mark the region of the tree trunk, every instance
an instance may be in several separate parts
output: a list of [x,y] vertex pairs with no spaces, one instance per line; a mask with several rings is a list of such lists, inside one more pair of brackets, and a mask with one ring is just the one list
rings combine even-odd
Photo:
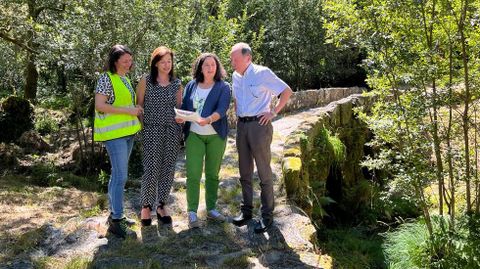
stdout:
[[475,213],[478,214],[480,213],[480,183],[478,175],[478,168],[479,170],[478,161],[478,157],[479,159],[478,153],[479,149],[478,148],[478,141],[477,136],[478,138],[477,123],[477,106],[475,106],[474,109],[474,123],[475,129],[474,127],[475,132],[474,139],[475,159],[475,179],[476,191],[475,195],[476,199],[475,208]]
[[438,99],[436,90],[435,79],[433,81],[433,86],[434,98],[433,102],[435,103],[433,106],[433,139],[434,149],[436,161],[436,175],[438,183],[439,201],[439,214],[443,216],[443,208],[444,204],[443,197],[444,187],[445,185],[443,175],[444,170],[443,165],[443,159],[441,153],[441,143],[438,132],[438,111],[436,103]]
[[63,94],[67,94],[67,77],[65,71],[65,65],[60,65],[62,66],[57,67],[56,72],[57,70],[57,85],[59,89],[59,92]]
[[452,55],[454,50],[453,48],[452,41],[449,39],[450,44],[449,49],[449,81],[448,88],[449,116],[448,121],[447,134],[445,139],[447,143],[447,160],[448,166],[449,188],[451,193],[451,197],[449,206],[450,222],[450,231],[454,232],[455,228],[455,218],[456,212],[455,208],[456,204],[455,184],[455,180],[453,172],[454,167],[452,157],[452,147],[451,142],[452,138],[453,112],[453,92],[452,88],[453,80],[453,57]]
[[38,81],[38,77],[39,75],[35,65],[36,55],[32,53],[29,53],[27,58],[27,62],[25,71],[25,75],[26,79],[24,89],[24,97],[29,100],[33,102],[35,101],[37,92]]
[[[441,150],[441,141],[439,136],[438,117],[438,104],[437,83],[435,75],[434,73],[431,78],[432,84],[433,99],[432,102],[432,113],[429,109],[430,120],[433,128],[432,133],[434,150],[436,162],[436,174],[438,185],[439,209],[439,214],[443,215],[444,200],[443,197],[445,183],[444,182],[443,173],[444,171]],[[427,41],[427,48],[429,52],[429,62],[432,66],[436,64],[434,57],[432,55],[435,51],[433,36],[434,24],[436,13],[436,1],[434,0],[431,4],[430,18],[428,18],[425,4],[421,6],[422,8],[423,24],[425,37]],[[425,95],[428,99],[428,92],[424,84],[425,91]]]
[[461,18],[458,25],[461,44],[461,50],[464,73],[464,83],[465,87],[464,100],[464,110],[462,114],[463,131],[465,163],[466,196],[466,207],[467,213],[472,213],[471,192],[471,177],[470,156],[469,133],[469,111],[471,94],[470,93],[469,68],[468,64],[467,45],[467,41],[464,30],[464,27],[467,22],[467,12],[469,5],[469,1],[465,0],[464,5],[463,3]]

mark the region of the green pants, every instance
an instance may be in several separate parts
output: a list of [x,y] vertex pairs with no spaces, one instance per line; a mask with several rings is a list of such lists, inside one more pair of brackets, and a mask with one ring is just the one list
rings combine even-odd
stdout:
[[187,197],[188,211],[197,212],[198,208],[200,189],[200,182],[204,165],[204,158],[205,160],[205,197],[207,210],[215,209],[216,205],[219,180],[219,173],[221,164],[225,150],[226,144],[226,139],[222,139],[218,134],[210,135],[201,135],[191,132],[190,132],[186,141],[186,160],[187,182]]

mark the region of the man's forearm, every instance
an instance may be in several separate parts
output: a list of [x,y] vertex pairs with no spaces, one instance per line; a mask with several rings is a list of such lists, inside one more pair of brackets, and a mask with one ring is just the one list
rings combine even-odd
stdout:
[[280,112],[287,103],[293,92],[290,88],[286,88],[280,95],[280,96],[279,100],[277,104],[274,108],[273,112],[276,114],[280,113]]

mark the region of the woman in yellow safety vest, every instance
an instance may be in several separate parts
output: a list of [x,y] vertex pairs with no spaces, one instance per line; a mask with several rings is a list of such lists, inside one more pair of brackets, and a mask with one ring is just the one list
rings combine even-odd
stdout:
[[107,150],[110,160],[111,166],[111,175],[108,186],[108,193],[110,213],[108,220],[109,227],[108,231],[117,236],[125,238],[126,234],[133,232],[127,228],[132,224],[132,221],[126,218],[123,213],[123,195],[124,189],[128,176],[128,164],[129,158],[134,142],[134,135],[142,128],[138,118],[143,112],[142,108],[136,105],[136,95],[133,87],[130,81],[126,76],[132,66],[132,53],[126,46],[120,45],[116,45],[111,48],[104,70],[105,72],[100,77],[95,92],[95,109],[94,134],[94,141],[103,142]]

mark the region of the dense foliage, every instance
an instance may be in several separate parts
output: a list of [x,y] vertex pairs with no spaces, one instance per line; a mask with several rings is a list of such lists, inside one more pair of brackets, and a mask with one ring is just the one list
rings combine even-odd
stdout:
[[[364,65],[368,75],[367,81],[377,101],[371,115],[362,115],[376,136],[370,145],[378,150],[378,154],[366,160],[364,164],[373,169],[382,169],[390,173],[387,190],[399,189],[413,201],[422,208],[425,228],[427,232],[425,236],[427,247],[417,246],[421,252],[406,246],[413,254],[422,252],[422,257],[407,257],[415,261],[416,266],[429,266],[435,268],[450,268],[446,264],[452,265],[457,257],[454,253],[458,251],[469,259],[468,268],[478,268],[480,264],[478,254],[457,248],[457,234],[464,234],[466,242],[475,241],[476,233],[462,233],[457,221],[471,215],[478,215],[480,211],[479,151],[478,136],[479,127],[477,111],[480,104],[480,2],[467,0],[392,1],[362,0],[358,1],[337,0],[325,2],[327,32],[332,42],[345,47],[360,47],[366,51]],[[439,233],[434,220],[437,213],[449,221],[441,222]],[[419,232],[416,228],[406,233],[413,237],[413,232]],[[403,258],[411,253],[399,256],[397,252],[391,254]],[[401,265],[397,268],[417,268]]]
[[185,83],[189,78],[191,64],[200,52],[210,51],[218,54],[230,73],[229,50],[235,42],[244,41],[249,42],[253,48],[257,62],[271,67],[294,88],[301,89],[334,85],[351,85],[363,82],[363,72],[358,65],[361,54],[357,49],[337,49],[334,45],[325,45],[321,1],[277,0],[248,1],[230,0],[215,1],[209,0],[143,1],[103,1],[93,0],[69,1],[48,1],[0,0],[0,62],[0,95],[18,94],[34,101],[47,101],[58,96],[74,96],[83,91],[86,99],[90,97],[98,75],[102,68],[106,54],[112,45],[118,43],[128,45],[134,52],[136,68],[131,76],[135,80],[147,70],[149,55],[154,48],[163,45],[173,48],[176,53],[176,72]]

